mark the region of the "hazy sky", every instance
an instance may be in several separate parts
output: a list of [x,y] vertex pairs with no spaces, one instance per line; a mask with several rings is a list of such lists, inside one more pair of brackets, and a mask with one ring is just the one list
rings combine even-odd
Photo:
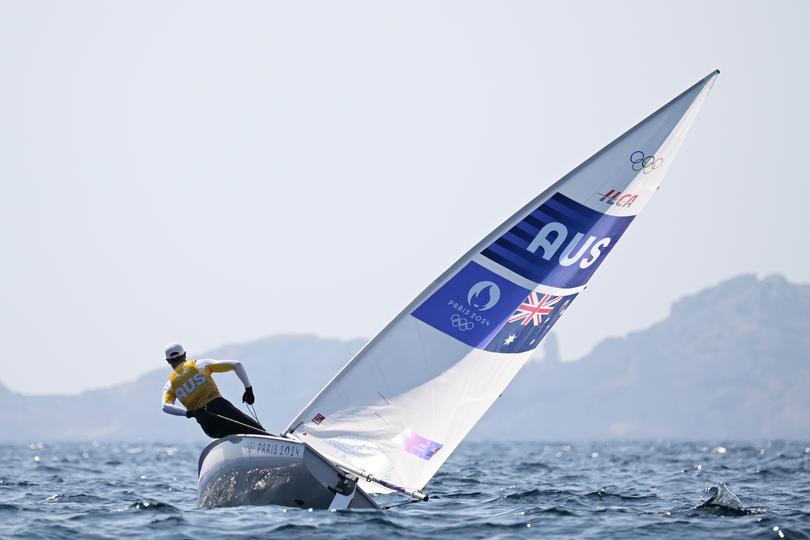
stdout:
[[341,337],[371,336],[467,249],[531,198],[626,129],[717,67],[722,72],[662,187],[557,328],[563,357],[577,358],[603,338],[642,328],[666,316],[671,301],[741,272],[783,273],[792,281],[809,282],[807,127],[810,123],[810,2],[260,2],[0,2],[0,250],[0,382],[23,393],[68,393],[128,380],[163,363],[163,344],[178,339],[192,352],[278,333],[305,333]]

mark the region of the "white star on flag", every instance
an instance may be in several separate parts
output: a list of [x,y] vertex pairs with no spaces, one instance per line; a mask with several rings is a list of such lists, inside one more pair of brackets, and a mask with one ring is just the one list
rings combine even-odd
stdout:
[[504,344],[504,345],[508,345],[512,343],[516,338],[516,334],[511,334],[505,339]]

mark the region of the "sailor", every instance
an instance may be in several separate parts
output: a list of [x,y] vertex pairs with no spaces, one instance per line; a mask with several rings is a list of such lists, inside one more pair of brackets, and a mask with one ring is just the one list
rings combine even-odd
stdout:
[[[208,436],[218,438],[233,434],[266,434],[263,427],[255,420],[243,413],[221,395],[217,386],[212,377],[213,373],[234,371],[245,387],[242,401],[251,406],[255,401],[253,391],[245,369],[239,361],[206,359],[196,360],[188,360],[184,348],[179,344],[169,344],[165,350],[166,360],[173,370],[164,388],[162,410],[166,413],[178,416],[194,417]],[[173,405],[178,398],[185,408]]]

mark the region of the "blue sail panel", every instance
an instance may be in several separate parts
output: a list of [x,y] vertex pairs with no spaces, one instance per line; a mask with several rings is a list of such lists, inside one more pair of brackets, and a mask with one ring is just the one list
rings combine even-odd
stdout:
[[531,281],[551,287],[562,288],[576,288],[585,284],[617,242],[635,216],[611,216],[589,208],[560,193],[555,193],[552,197],[512,227],[481,252],[481,254]]
[[514,308],[529,294],[529,290],[519,286],[476,263],[471,261],[411,313],[414,317],[447,334],[473,347],[483,348],[513,314]]

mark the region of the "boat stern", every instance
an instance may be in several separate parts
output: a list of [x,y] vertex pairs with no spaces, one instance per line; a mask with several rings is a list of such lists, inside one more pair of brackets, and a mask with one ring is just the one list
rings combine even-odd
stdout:
[[357,479],[338,468],[304,443],[283,437],[252,435],[231,435],[212,442],[201,453],[198,465],[198,506],[203,507],[223,507],[245,505],[278,505],[291,507],[321,509],[379,509],[378,505],[357,485]]

